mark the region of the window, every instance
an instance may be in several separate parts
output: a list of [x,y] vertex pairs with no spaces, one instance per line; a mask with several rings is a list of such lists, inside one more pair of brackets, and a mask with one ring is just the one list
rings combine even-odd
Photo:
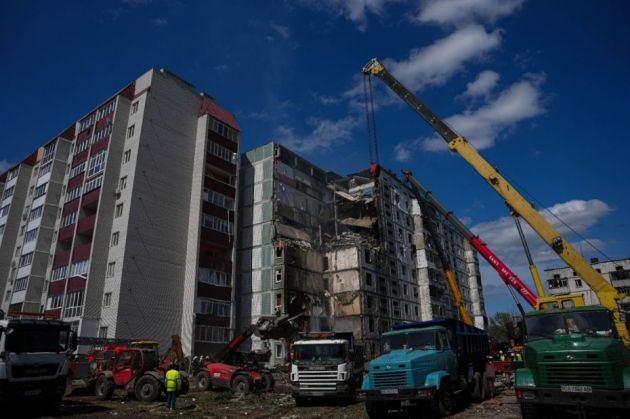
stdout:
[[73,262],[71,266],[70,272],[70,276],[78,276],[87,273],[89,263],[89,259],[88,259],[80,261],[74,262]]
[[89,159],[87,176],[90,177],[94,176],[100,173],[104,170],[105,164],[106,151],[103,150],[98,153]]
[[50,172],[52,167],[52,162],[50,162],[40,167],[38,176],[41,177]]
[[115,262],[111,262],[107,264],[106,278],[110,278],[114,276],[115,272]]
[[66,215],[62,218],[61,226],[62,228],[75,223],[77,218],[78,212],[77,210],[76,212],[70,213]]
[[6,199],[12,196],[15,190],[15,187],[11,187],[7,189],[6,189],[4,193],[3,192],[2,200]]
[[77,144],[76,147],[75,151],[75,155],[80,153],[89,148],[91,144],[91,139],[87,139]]
[[5,229],[5,225],[3,224],[4,225],[0,225],[0,236],[3,235],[4,229]]
[[85,171],[86,162],[83,162],[73,167],[72,168],[70,171],[69,177],[72,178]]
[[200,268],[199,271],[198,280],[205,283],[218,286],[223,286],[227,287],[231,286],[231,274],[229,273],[217,271],[209,268]]
[[205,201],[230,210],[234,210],[234,200],[227,196],[214,191],[208,189],[204,189],[204,199]]
[[2,217],[8,214],[10,208],[10,204],[8,204],[1,208],[0,209],[0,217]]
[[111,101],[98,110],[96,114],[96,120],[99,120],[103,118],[113,112],[115,105],[115,101]]
[[70,318],[79,316],[82,314],[83,296],[83,290],[77,292],[73,292],[66,295],[64,315],[65,318]]
[[417,297],[419,296],[418,292],[418,288],[416,287],[413,288],[413,293],[414,297],[418,298]]
[[215,230],[226,234],[230,234],[233,230],[233,224],[224,219],[219,218],[215,216],[203,213],[202,225],[207,228]]
[[127,185],[127,176],[123,176],[125,177],[120,178],[119,185],[119,190],[121,191],[125,189]]
[[119,232],[114,232],[112,235],[110,246],[112,247],[118,245],[119,239]]
[[27,254],[21,256],[19,262],[19,267],[27,266],[31,264],[33,259],[33,252],[31,252]]
[[111,305],[111,301],[112,293],[110,292],[104,294],[103,302],[103,306],[105,307],[109,307]]
[[123,203],[116,205],[115,214],[115,218],[122,216],[123,210]]
[[283,277],[282,272],[282,268],[277,268],[275,271],[275,282],[278,283],[282,282]]
[[131,114],[135,114],[138,110],[139,106],[139,102],[137,101],[133,103],[132,102],[131,110]]
[[94,122],[95,118],[94,119],[95,115],[93,114],[91,115],[80,122],[80,126],[79,131],[80,132],[91,126]]
[[283,345],[280,343],[276,343],[275,346],[275,357],[278,358],[282,358],[283,354]]
[[54,155],[56,146],[56,143],[54,143],[47,145],[44,149],[44,153],[41,164],[43,165],[51,161]]
[[406,304],[405,303],[404,308],[405,315],[409,315],[409,306],[410,305]]
[[368,317],[368,328],[369,332],[374,332],[374,321],[373,317]]
[[582,280],[580,279],[575,279],[575,285],[577,288],[581,288],[582,286]]
[[33,199],[36,199],[42,196],[46,193],[47,187],[47,183],[45,183],[35,188],[34,191]]
[[403,295],[406,296],[407,296],[408,292],[408,285],[404,284],[403,285]]
[[220,135],[233,141],[238,141],[238,135],[237,131],[223,123],[215,119],[211,119],[209,123],[209,131],[213,131]]
[[372,286],[372,274],[368,272],[366,272],[366,285],[371,286]]
[[60,295],[56,296],[48,297],[46,306],[48,310],[57,309],[62,307],[63,301],[63,295]]
[[131,154],[131,150],[126,150],[123,155],[123,164],[124,164],[130,161]]
[[212,141],[208,141],[208,153],[209,153],[219,158],[228,162],[232,163],[232,158],[233,152],[226,148]]
[[16,247],[15,256],[18,256],[19,255],[21,250],[21,246],[18,246]]
[[84,187],[83,188],[83,192],[84,194],[98,188],[102,185],[103,180],[103,176],[99,176],[97,177],[92,179],[85,183]]
[[108,327],[106,326],[101,326],[99,329],[98,337],[101,338],[107,338],[108,334]]
[[196,341],[216,343],[227,343],[229,340],[229,329],[227,328],[201,325],[197,325],[195,329],[195,339]]
[[56,281],[65,278],[67,273],[67,265],[65,265],[53,269],[51,272],[51,281]]
[[198,304],[197,312],[200,314],[209,314],[218,317],[230,317],[230,303],[225,301],[216,300],[210,299],[201,299]]
[[107,137],[111,134],[112,130],[112,122],[108,123],[97,131],[94,136],[94,142],[100,141],[101,140]]
[[27,288],[28,280],[28,276],[27,276],[20,278],[16,279],[15,284],[12,292],[16,292],[24,290]]
[[419,310],[418,306],[414,306],[414,312],[416,319],[419,315]]
[[29,221],[32,221],[41,217],[43,212],[43,205],[33,209],[30,214]]
[[373,307],[373,297],[371,296],[367,296],[367,307],[368,309]]
[[7,182],[13,179],[18,176],[18,171],[19,167],[8,172],[7,177]]
[[65,202],[69,202],[77,198],[81,195],[81,186],[78,186],[67,192],[66,195]]
[[34,229],[28,231],[25,236],[24,239],[24,243],[26,243],[36,239],[38,231],[38,228],[34,228]]
[[132,126],[128,127],[127,136],[127,138],[131,138],[134,135],[135,131],[135,125],[130,125]]

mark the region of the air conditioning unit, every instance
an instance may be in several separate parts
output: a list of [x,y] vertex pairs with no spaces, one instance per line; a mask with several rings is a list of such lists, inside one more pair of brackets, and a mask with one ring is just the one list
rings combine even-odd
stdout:
[[116,189],[114,192],[115,197],[116,199],[120,199],[122,193],[120,189]]
[[27,213],[23,213],[22,218],[22,220],[27,220],[28,216],[28,215]]

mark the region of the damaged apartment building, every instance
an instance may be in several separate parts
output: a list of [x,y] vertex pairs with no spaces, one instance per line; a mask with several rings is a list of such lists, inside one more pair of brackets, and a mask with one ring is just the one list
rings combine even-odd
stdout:
[[[411,191],[391,172],[382,169],[376,179],[368,170],[344,177],[320,169],[279,144],[269,143],[243,155],[240,174],[239,231],[238,248],[236,330],[243,329],[264,315],[305,313],[298,322],[302,331],[330,330],[352,331],[369,358],[379,354],[378,338],[394,324],[406,321],[429,320],[438,317],[458,317],[441,270],[434,240],[438,240],[455,272],[465,303],[478,326],[484,327],[485,315],[477,257],[475,251],[466,247],[466,240],[449,227],[448,221],[433,214],[429,217],[423,214]],[[273,364],[283,362],[288,347],[284,341],[268,342]],[[434,238],[423,228],[431,221],[438,237]],[[254,339],[253,348],[260,349],[264,344]]]

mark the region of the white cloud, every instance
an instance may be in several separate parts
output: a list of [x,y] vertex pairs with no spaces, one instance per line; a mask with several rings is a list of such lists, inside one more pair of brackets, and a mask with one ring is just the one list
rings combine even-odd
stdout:
[[500,75],[494,71],[490,70],[485,70],[479,74],[475,80],[467,84],[466,90],[461,96],[468,97],[487,97],[492,91],[500,78]]
[[330,95],[321,95],[316,93],[312,93],[313,98],[319,103],[323,105],[333,105],[339,103],[341,99],[339,97]]
[[165,18],[161,17],[157,17],[157,18],[152,19],[151,23],[152,22],[154,26],[164,26],[168,24],[168,20]]
[[[509,216],[504,216],[492,221],[480,223],[470,229],[478,236],[509,265],[526,263],[524,253],[513,218]],[[549,210],[582,235],[587,234],[590,228],[612,212],[612,208],[600,199],[580,200],[576,199],[553,205]],[[545,244],[526,222],[522,221],[523,229],[535,262],[558,260],[555,252]],[[567,239],[573,236],[573,232],[547,211],[540,211],[545,219],[549,222]],[[591,252],[593,248],[581,239],[571,244],[579,250]],[[588,239],[598,247],[602,248],[604,244],[600,239]]]
[[432,23],[440,25],[458,25],[475,21],[485,21],[493,23],[500,18],[512,14],[522,6],[524,0],[422,0],[420,10],[416,18],[421,23]]
[[1,159],[3,160],[0,160],[0,174],[2,174],[9,170],[10,168],[14,166],[14,165],[15,164],[11,163],[5,159]]
[[[497,96],[486,100],[485,104],[476,109],[468,109],[461,113],[450,116],[443,120],[457,132],[465,137],[479,150],[493,147],[499,135],[505,132],[524,120],[530,119],[544,112],[543,97],[541,86],[545,79],[544,75],[527,75],[524,79],[513,84],[501,92]],[[405,150],[404,154],[396,151],[393,158],[399,157],[399,161],[408,161],[411,157],[412,151],[442,151],[447,150],[446,144],[442,138],[435,136],[420,138],[399,144],[395,150]]]
[[342,16],[347,19],[356,23],[359,30],[364,31],[367,27],[367,17],[368,13],[377,15],[381,15],[385,7],[389,3],[401,2],[403,0],[302,0],[302,3],[309,7],[320,10],[323,10],[338,16]]
[[347,142],[352,140],[352,129],[357,126],[358,121],[352,117],[349,116],[335,121],[326,119],[310,119],[309,123],[313,128],[312,132],[304,136],[296,134],[294,128],[282,125],[275,130],[275,139],[297,153],[303,153],[307,154],[316,151],[323,151]]
[[289,29],[287,26],[283,26],[275,23],[276,22],[271,21],[269,24],[270,28],[278,35],[282,38],[282,39],[287,40],[290,38],[290,34]]
[[469,25],[443,38],[424,48],[412,50],[407,59],[400,61],[389,59],[384,60],[385,65],[393,75],[397,78],[409,89],[413,91],[418,91],[427,86],[444,84],[452,75],[463,68],[464,63],[481,57],[492,50],[496,49],[501,43],[501,32],[497,30],[488,33],[481,25]]

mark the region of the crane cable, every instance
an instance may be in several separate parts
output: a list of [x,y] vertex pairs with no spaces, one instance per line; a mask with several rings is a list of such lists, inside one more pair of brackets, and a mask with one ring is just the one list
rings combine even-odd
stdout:
[[373,89],[371,80],[371,76],[366,74],[363,78],[364,99],[365,111],[368,135],[368,146],[370,163],[380,164],[380,160],[376,130],[374,111],[375,109],[373,95]]

